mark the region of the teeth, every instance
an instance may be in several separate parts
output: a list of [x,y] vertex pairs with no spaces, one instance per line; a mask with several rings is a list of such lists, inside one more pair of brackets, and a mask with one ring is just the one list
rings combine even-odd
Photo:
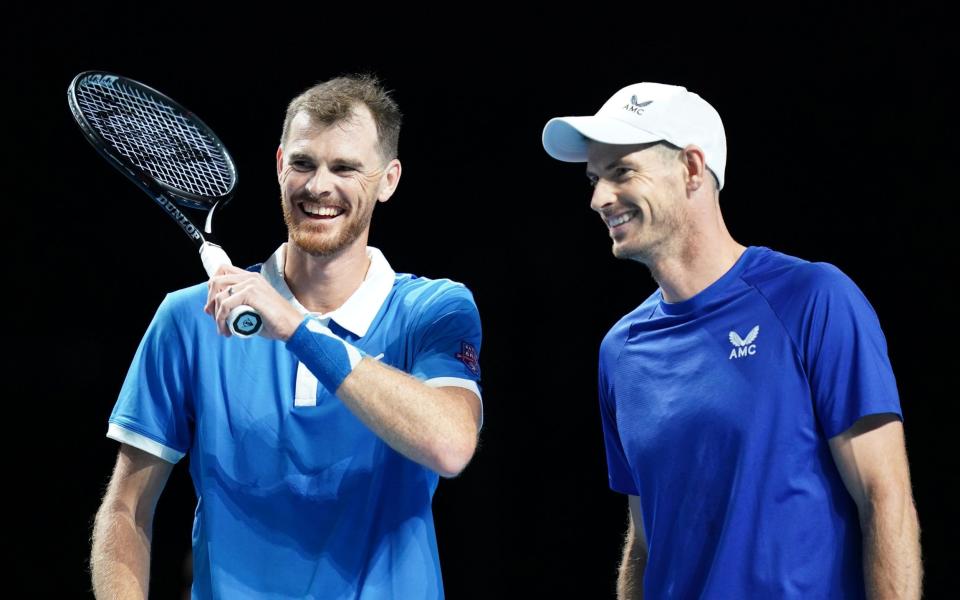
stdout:
[[325,207],[318,204],[304,202],[301,206],[306,213],[317,216],[325,216],[332,217],[337,216],[343,212],[342,209],[335,207]]
[[608,221],[608,225],[611,227],[615,227],[631,220],[636,214],[635,212],[629,212]]

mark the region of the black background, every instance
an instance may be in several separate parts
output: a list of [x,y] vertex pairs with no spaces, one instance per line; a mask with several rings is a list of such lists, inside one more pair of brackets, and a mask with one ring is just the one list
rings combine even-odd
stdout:
[[[639,80],[681,84],[709,99],[724,118],[730,153],[721,205],[736,240],[838,265],[859,284],[881,317],[901,393],[916,501],[922,525],[928,598],[952,588],[956,469],[954,363],[953,243],[956,197],[951,86],[957,67],[945,12],[918,6],[809,7],[785,14],[703,14],[689,5],[656,15],[647,6],[626,5],[521,21],[511,12],[458,5],[458,17],[407,8],[270,6],[271,14],[211,13],[200,20],[190,7],[107,9],[23,7],[2,25],[8,81],[4,155],[7,218],[5,308],[10,353],[5,360],[8,527],[13,559],[8,579],[12,589],[82,597],[90,592],[86,568],[90,526],[115,458],[116,444],[104,437],[107,417],[142,332],[165,292],[203,280],[201,265],[178,229],[88,146],[68,113],[65,91],[72,77],[81,70],[102,69],[132,77],[165,92],[199,114],[232,150],[240,172],[239,193],[216,227],[235,264],[260,263],[285,239],[273,161],[286,102],[313,82],[356,70],[372,70],[386,80],[406,117],[399,147],[404,170],[398,193],[376,211],[371,237],[397,271],[457,279],[472,288],[484,321],[482,362],[486,421],[478,454],[461,477],[440,483],[434,504],[446,592],[452,598],[549,596],[612,597],[626,510],[626,499],[608,490],[595,385],[597,347],[608,327],[656,288],[644,266],[614,260],[605,228],[588,207],[590,191],[581,166],[551,161],[539,146],[542,126],[552,116],[593,113],[615,90]],[[190,534],[194,493],[185,467],[177,467],[158,508],[154,536],[153,592],[161,599],[176,595]]]

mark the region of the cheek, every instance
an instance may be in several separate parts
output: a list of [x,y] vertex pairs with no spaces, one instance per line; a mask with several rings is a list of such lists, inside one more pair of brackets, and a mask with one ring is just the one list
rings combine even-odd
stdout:
[[379,185],[382,178],[383,171],[377,171],[372,173],[359,175],[357,177],[357,184],[363,192],[368,194],[379,190]]
[[369,178],[363,177],[358,177],[352,181],[350,185],[364,194],[368,194],[373,187],[373,183]]

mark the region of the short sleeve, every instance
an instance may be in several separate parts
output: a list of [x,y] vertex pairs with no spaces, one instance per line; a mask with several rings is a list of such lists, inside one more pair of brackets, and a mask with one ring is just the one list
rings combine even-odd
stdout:
[[808,300],[802,333],[804,366],[807,370],[818,420],[828,439],[844,432],[859,419],[870,414],[892,413],[902,417],[896,382],[887,352],[887,344],[874,309],[853,281],[834,266],[817,262],[812,292]]
[[425,307],[414,334],[416,338],[414,342],[415,351],[411,371],[412,375],[436,387],[447,385],[465,387],[479,393],[478,384],[481,374],[479,360],[481,341],[481,327],[479,314],[471,293],[463,285],[451,284],[451,286]]
[[183,337],[177,327],[177,304],[169,294],[158,309],[143,338],[134,357],[109,420],[108,437],[133,446],[174,464],[185,455],[192,443],[192,404],[189,393],[189,373]]
[[620,493],[639,496],[635,481],[624,450],[617,425],[615,395],[609,375],[615,364],[617,353],[610,348],[611,343],[608,337],[601,346],[598,380],[598,392],[608,471],[609,484],[611,489]]

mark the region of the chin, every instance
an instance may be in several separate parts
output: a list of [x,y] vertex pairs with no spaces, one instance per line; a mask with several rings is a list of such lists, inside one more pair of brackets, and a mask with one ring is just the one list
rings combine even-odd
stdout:
[[292,232],[290,235],[291,240],[302,250],[311,256],[320,257],[325,257],[337,255],[349,244],[339,238],[331,239],[303,232]]
[[362,226],[362,222],[350,223],[334,231],[319,232],[308,227],[288,227],[289,237],[300,249],[314,257],[330,257],[338,255],[354,245],[362,237],[365,245],[367,228]]
[[618,243],[614,242],[612,246],[612,251],[613,255],[617,258],[629,258],[633,254],[633,250],[627,245],[623,243]]
[[612,248],[612,253],[617,259],[632,260],[642,262],[646,262],[649,256],[649,252],[644,248],[639,248],[622,245],[614,244]]

